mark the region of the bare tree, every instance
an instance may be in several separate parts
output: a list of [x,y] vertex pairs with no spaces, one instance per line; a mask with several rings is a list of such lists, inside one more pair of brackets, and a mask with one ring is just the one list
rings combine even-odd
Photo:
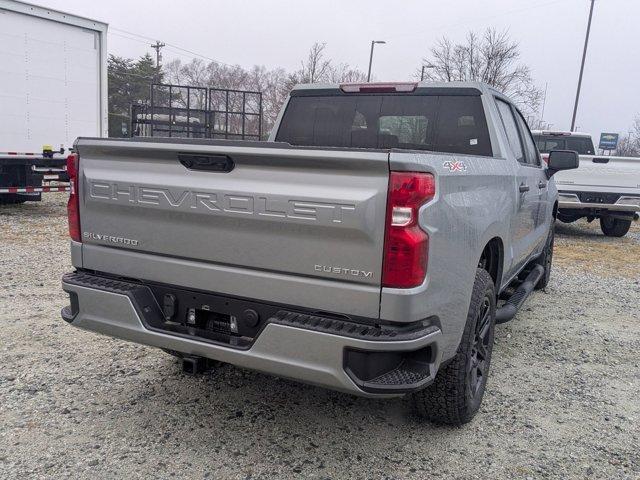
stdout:
[[366,74],[360,70],[345,63],[335,64],[329,59],[325,58],[326,43],[320,43],[316,42],[310,48],[306,59],[301,62],[301,69],[295,74],[297,77],[297,83],[336,83],[359,82],[366,80]]
[[[206,63],[199,59],[195,59],[189,63],[184,64],[179,60],[174,60],[164,66],[167,81],[171,83],[201,87],[224,88],[242,90],[248,90],[262,93],[263,133],[268,134],[290,89],[299,81],[297,75],[291,74],[280,68],[269,70],[262,66],[255,66],[250,69],[245,69],[239,66],[230,66],[213,62]],[[242,110],[242,105],[238,103],[242,101],[242,96],[230,96],[230,108],[237,111]],[[191,107],[208,108],[204,105],[194,105],[193,96],[191,97]],[[173,99],[178,105],[187,101],[179,97]]]
[[617,155],[621,156],[640,157],[640,116],[636,116],[632,125],[628,133],[619,140],[618,146],[616,152]]
[[365,82],[367,77],[366,73],[345,63],[343,63],[336,66],[331,66],[328,81],[331,83],[352,83]]
[[331,61],[324,58],[324,51],[326,47],[326,43],[320,43],[316,42],[312,46],[309,51],[306,59],[301,62],[301,67],[299,74],[300,83],[316,83],[326,81],[331,72]]
[[[513,99],[523,111],[530,114],[537,111],[542,95],[540,90],[534,84],[529,67],[519,62],[520,52],[518,43],[510,39],[508,33],[489,28],[481,36],[474,32],[469,32],[464,42],[456,43],[446,37],[441,38],[423,60],[425,67],[425,79],[437,81],[479,81],[489,84]],[[417,77],[423,72],[420,67]]]
[[[268,133],[274,124],[281,107],[294,84],[325,82],[336,83],[365,81],[366,73],[345,63],[334,65],[330,59],[325,58],[326,43],[313,43],[305,60],[301,62],[301,67],[298,71],[291,73],[281,68],[270,70],[262,66],[255,66],[249,69],[245,69],[239,66],[231,66],[213,62],[207,63],[197,58],[188,63],[183,63],[178,59],[163,65],[166,80],[170,83],[191,86],[250,90],[262,93],[263,132]],[[181,96],[179,89],[172,98],[174,104],[186,107],[186,96]],[[230,107],[240,111],[243,106],[234,104],[242,97],[230,97]],[[192,93],[190,100],[191,107],[208,108],[205,104],[200,105]]]

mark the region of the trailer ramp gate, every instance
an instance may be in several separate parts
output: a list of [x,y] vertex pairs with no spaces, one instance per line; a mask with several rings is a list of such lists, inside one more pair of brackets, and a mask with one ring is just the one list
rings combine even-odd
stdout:
[[162,137],[258,140],[262,139],[262,92],[228,89],[200,87],[166,84],[151,84],[150,101],[144,104],[134,104],[131,108],[131,137]]

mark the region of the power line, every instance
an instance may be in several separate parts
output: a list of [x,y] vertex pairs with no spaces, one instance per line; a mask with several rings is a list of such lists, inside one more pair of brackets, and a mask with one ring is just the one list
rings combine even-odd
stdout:
[[[192,55],[179,51],[167,46],[166,48],[171,51],[174,56],[180,57],[188,59],[196,59],[202,57]],[[128,36],[113,32],[109,32],[110,35],[114,35],[122,38],[137,42],[146,46],[149,45],[147,41],[141,40],[134,38],[128,37]],[[222,65],[227,65],[226,63]]]
[[[174,44],[165,42],[165,46],[187,53],[195,57],[203,58],[209,61],[230,67],[233,67],[233,65],[220,61],[208,56],[200,54],[196,52],[179,46]],[[143,42],[134,38],[126,37],[119,35],[124,38],[130,38],[131,40],[138,41],[142,43],[147,43],[148,41],[155,42],[158,40],[147,36],[142,35],[132,32],[114,27],[110,27],[109,29],[146,40]]]

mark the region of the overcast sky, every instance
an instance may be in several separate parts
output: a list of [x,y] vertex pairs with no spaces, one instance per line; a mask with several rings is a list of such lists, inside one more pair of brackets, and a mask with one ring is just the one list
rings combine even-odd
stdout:
[[[387,44],[376,46],[373,65],[375,80],[408,80],[419,65],[423,56],[439,37],[444,35],[461,40],[469,29],[480,31],[487,27],[506,29],[520,43],[523,62],[530,66],[539,88],[548,87],[544,118],[555,129],[569,129],[589,8],[589,0],[318,0],[221,1],[217,0],[110,0],[101,2],[82,0],[32,0],[34,3],[107,22],[110,26],[108,51],[117,55],[135,57],[152,51],[144,39],[126,34],[122,30],[162,41],[223,62],[248,67],[255,64],[295,70],[313,42],[327,42],[327,54],[338,63],[344,62],[366,71],[371,39],[387,40]],[[596,0],[595,8],[577,123],[578,129],[597,135],[604,131],[626,133],[635,115],[640,114],[640,0]],[[187,62],[194,56],[167,46],[163,51],[165,61],[178,57]]]

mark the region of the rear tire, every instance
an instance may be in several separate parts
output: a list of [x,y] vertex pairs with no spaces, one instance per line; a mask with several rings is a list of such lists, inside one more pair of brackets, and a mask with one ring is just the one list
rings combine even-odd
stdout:
[[422,417],[434,423],[459,426],[470,421],[479,410],[486,386],[494,340],[496,300],[494,281],[486,270],[477,269],[465,328],[456,354],[437,374],[433,384],[423,390],[413,394],[416,411]]
[[535,263],[544,267],[544,274],[535,286],[535,290],[545,289],[549,284],[552,267],[553,252],[554,246],[554,229],[552,227],[549,233],[545,247],[543,252],[535,262]]
[[631,224],[631,220],[625,220],[617,218],[607,217],[600,217],[600,224],[602,232],[607,236],[614,237],[622,237],[626,235],[630,228]]

